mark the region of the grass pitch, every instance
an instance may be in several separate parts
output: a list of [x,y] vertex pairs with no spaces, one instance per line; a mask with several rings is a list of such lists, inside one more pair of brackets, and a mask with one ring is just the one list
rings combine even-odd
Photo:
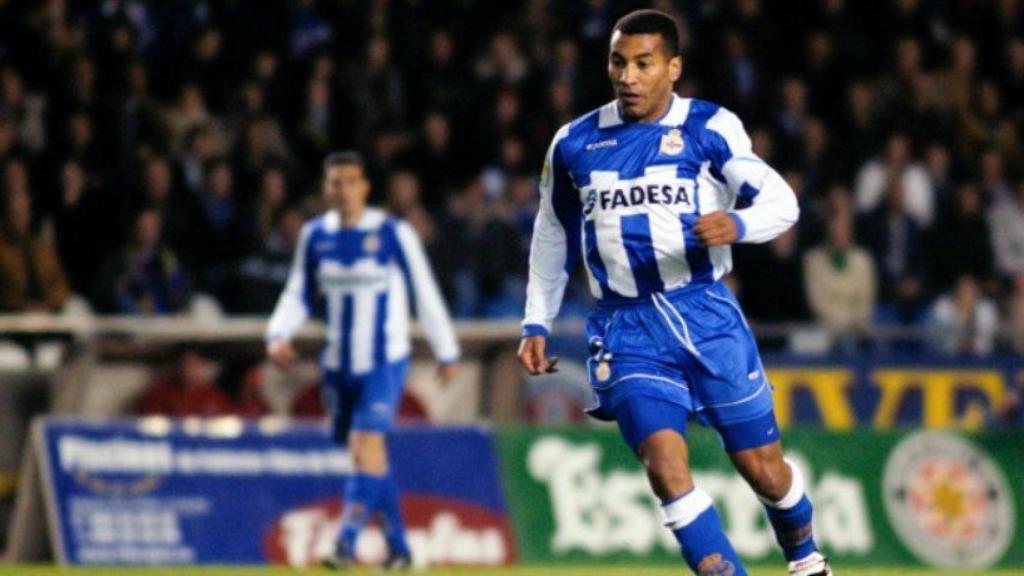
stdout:
[[[310,569],[304,570],[284,568],[246,567],[94,568],[60,568],[52,566],[35,565],[31,566],[0,566],[0,576],[231,576],[283,576],[343,574],[364,575],[384,573],[370,568],[361,568],[343,572],[333,572],[321,569]],[[583,567],[519,567],[482,569],[465,568],[461,569],[442,568],[411,572],[427,576],[681,576],[691,574],[683,566],[650,568],[618,565],[608,566],[595,565]],[[837,576],[1019,576],[1021,572],[1014,570],[964,571],[947,571],[909,568],[844,568],[839,565],[836,569]],[[754,568],[750,570],[751,576],[785,576],[785,569],[781,566],[777,568]]]

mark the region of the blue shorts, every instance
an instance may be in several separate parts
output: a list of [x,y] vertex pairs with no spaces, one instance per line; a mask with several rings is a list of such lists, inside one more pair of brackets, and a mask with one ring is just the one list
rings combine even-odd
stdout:
[[769,444],[779,439],[778,427],[775,422],[770,386],[764,372],[754,338],[735,298],[725,285],[717,282],[709,285],[688,286],[666,294],[656,294],[641,302],[600,307],[589,318],[587,332],[591,355],[588,361],[588,375],[597,400],[589,414],[601,420],[616,420],[627,442],[635,452],[641,442],[656,431],[668,428],[685,435],[687,419],[693,414],[701,424],[715,428],[721,436],[728,451],[733,452]]
[[409,366],[408,358],[400,361],[379,365],[369,373],[357,376],[345,375],[337,371],[325,371],[321,390],[325,408],[331,420],[331,433],[336,442],[347,444],[349,432],[354,430],[386,433],[391,429],[400,401]]

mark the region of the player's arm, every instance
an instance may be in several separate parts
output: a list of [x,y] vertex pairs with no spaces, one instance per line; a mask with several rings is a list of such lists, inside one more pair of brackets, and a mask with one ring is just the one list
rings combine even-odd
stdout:
[[555,371],[556,360],[545,356],[546,338],[549,334],[552,322],[558,313],[570,275],[579,258],[579,233],[581,208],[578,194],[571,180],[560,144],[569,132],[568,124],[557,133],[548,151],[540,182],[540,204],[533,230],[529,266],[529,275],[523,331],[518,355],[521,362],[531,375]]
[[454,367],[460,356],[460,349],[450,317],[420,239],[412,227],[403,221],[396,226],[396,234],[400,248],[399,263],[405,275],[414,299],[418,319],[435,357],[440,365],[439,374],[444,381],[454,376]]
[[279,298],[266,329],[266,352],[268,357],[274,364],[283,369],[288,369],[294,361],[296,354],[291,342],[294,335],[302,326],[308,318],[312,295],[311,279],[307,278],[307,270],[308,246],[311,227],[308,223],[302,230],[296,247],[290,272],[285,288]]
[[791,188],[775,170],[753,153],[750,139],[737,115],[721,107],[708,122],[701,141],[704,152],[711,162],[712,173],[719,173],[736,198],[735,208],[728,212],[716,212],[700,217],[694,231],[708,247],[736,242],[763,243],[772,240],[787,230],[798,220],[799,210],[797,199]]

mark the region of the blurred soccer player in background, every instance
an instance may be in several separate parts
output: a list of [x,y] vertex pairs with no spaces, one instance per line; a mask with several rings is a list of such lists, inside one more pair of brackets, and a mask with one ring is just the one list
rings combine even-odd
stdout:
[[408,224],[366,205],[371,186],[361,156],[353,151],[331,154],[324,162],[323,192],[329,211],[305,224],[296,250],[289,279],[267,327],[267,355],[276,365],[287,370],[297,356],[290,340],[313,311],[325,315],[326,345],[321,355],[323,400],[331,418],[333,438],[350,449],[355,469],[345,488],[342,522],[334,553],[323,561],[331,567],[342,568],[353,562],[357,536],[372,517],[380,515],[388,548],[385,569],[407,568],[412,562],[404,531],[397,488],[389,469],[385,437],[392,425],[408,370],[410,349],[409,320],[410,304],[414,305],[439,365],[439,377],[445,381],[452,379],[460,352],[451,322],[418,236]]
[[733,576],[747,573],[724,532],[711,498],[693,483],[688,467],[687,420],[692,415],[718,432],[734,465],[759,496],[794,576],[829,575],[831,568],[812,540],[812,507],[798,469],[784,459],[771,394],[754,338],[735,298],[720,279],[732,269],[730,244],[767,242],[790,228],[800,215],[795,194],[778,173],[753,153],[750,139],[736,115],[710,102],[677,97],[672,90],[683,69],[677,24],[668,14],[641,9],[617,21],[610,40],[608,71],[617,99],[559,129],[549,149],[541,178],[541,201],[532,244],[526,309],[519,358],[532,375],[554,372],[556,360],[545,355],[546,339],[581,251],[598,306],[588,320],[588,373],[597,401],[590,413],[600,419],[613,420],[646,469],[653,490],[661,500],[666,525],[674,532],[687,563],[698,575]]

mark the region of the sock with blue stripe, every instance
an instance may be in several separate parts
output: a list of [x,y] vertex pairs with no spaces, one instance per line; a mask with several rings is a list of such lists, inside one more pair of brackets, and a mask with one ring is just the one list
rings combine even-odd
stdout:
[[376,477],[357,472],[349,478],[346,486],[344,507],[338,541],[343,545],[345,553],[352,557],[354,556],[356,542],[359,534],[369,521],[380,499],[380,483]]
[[672,530],[681,547],[683,557],[692,570],[700,576],[723,575],[743,576],[747,574],[737,554],[726,537],[717,512],[710,497],[700,489],[695,488],[685,494],[661,505],[666,525]]
[[800,560],[817,551],[812,532],[812,521],[813,507],[806,494],[804,481],[800,469],[790,461],[786,460],[792,472],[792,484],[784,499],[774,502],[761,498],[771,525],[775,533],[777,541],[782,548],[787,561]]
[[398,488],[393,476],[389,473],[388,475],[380,478],[382,484],[379,511],[384,516],[384,533],[391,556],[409,556],[410,552],[405,535],[405,529],[401,514],[401,505]]

